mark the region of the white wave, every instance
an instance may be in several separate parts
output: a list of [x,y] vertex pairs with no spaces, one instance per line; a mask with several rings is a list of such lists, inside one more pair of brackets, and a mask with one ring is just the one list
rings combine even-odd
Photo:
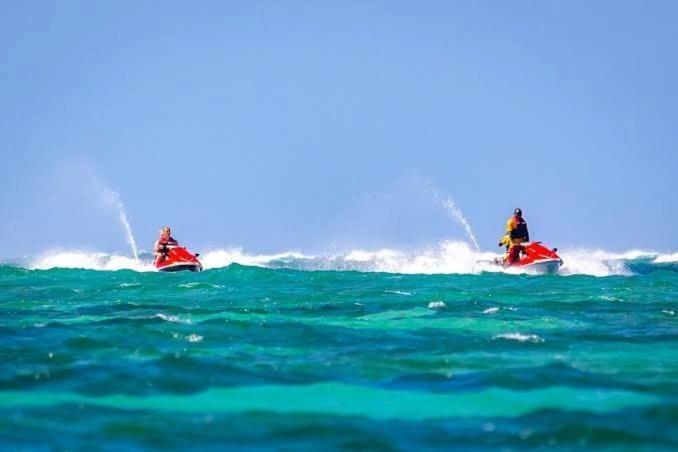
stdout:
[[351,251],[342,258],[347,261],[364,262],[368,262],[378,260],[385,260],[397,258],[399,257],[401,253],[397,251],[386,249],[381,249],[383,250],[373,251],[357,250]]
[[602,295],[596,298],[605,301],[617,302],[622,300],[619,298],[607,295]]
[[196,287],[200,285],[200,283],[196,282],[190,282],[192,283],[179,284],[178,288],[179,287],[186,288],[191,288]]
[[195,334],[191,334],[185,338],[190,342],[195,343],[200,342],[204,339],[203,336],[202,336]]
[[627,265],[629,261],[640,259],[645,259],[655,257],[657,253],[638,250],[632,250],[621,253],[614,253],[601,250],[574,249],[558,252],[562,258],[564,263],[560,270],[560,274],[567,275],[579,274],[603,277],[604,276],[629,276],[633,274]]
[[652,262],[657,264],[672,263],[677,263],[678,261],[678,252],[670,254],[660,254],[656,256]]
[[191,324],[191,320],[185,320],[175,315],[170,315],[162,313],[158,313],[153,317],[155,318],[159,318],[165,321],[172,323],[178,323]]
[[122,283],[117,286],[121,288],[139,287],[141,286],[141,284],[135,283]]
[[448,274],[479,273],[483,271],[500,271],[500,268],[492,263],[497,254],[474,251],[467,242],[445,241],[433,247],[411,252],[390,249],[370,250],[350,250],[346,252],[332,255],[307,255],[297,252],[288,252],[273,254],[249,254],[239,248],[222,250],[218,249],[205,252],[200,257],[205,269],[221,268],[235,263],[240,265],[308,270],[351,270],[369,272],[380,272],[406,274]]
[[[407,251],[392,249],[371,250],[359,249],[328,255],[308,255],[293,251],[274,254],[252,254],[240,249],[217,249],[204,252],[200,258],[205,269],[223,268],[235,263],[240,265],[303,270],[326,270],[394,273],[399,274],[478,274],[484,272],[520,273],[519,269],[504,269],[493,262],[499,254],[491,252],[477,252],[468,242],[456,241],[446,241],[420,250]],[[620,253],[613,253],[602,250],[573,249],[558,251],[564,262],[559,275],[628,276],[633,274],[630,264],[635,260],[640,259],[654,263],[675,262],[678,253],[668,254],[636,250]],[[137,271],[155,271],[151,260],[143,261],[120,255],[75,251],[50,251],[24,265],[30,269],[77,268],[99,270],[114,270],[129,269]]]
[[354,250],[342,257],[335,258],[335,260],[343,262],[344,266],[353,264],[357,264],[356,269],[381,272],[409,274],[444,274],[477,273],[484,271],[497,271],[498,267],[490,263],[496,255],[492,253],[476,252],[467,242],[449,241],[444,241],[437,246],[414,252],[408,252],[386,249],[376,251]]
[[391,290],[386,290],[385,293],[389,293],[398,295],[407,296],[411,296],[412,294],[412,293],[407,291]]
[[228,250],[217,250],[209,251],[201,255],[200,259],[205,269],[221,268],[236,263],[241,265],[254,266],[266,266],[272,262],[276,261],[303,260],[308,260],[313,259],[313,256],[309,256],[296,252],[290,252],[268,255],[253,255],[245,253],[242,249],[232,249]]
[[30,269],[45,270],[55,268],[65,268],[113,271],[127,269],[138,271],[154,271],[155,269],[150,262],[145,263],[135,258],[124,256],[103,253],[78,251],[52,251],[44,254],[37,258],[30,261],[27,266]]
[[508,333],[501,334],[497,335],[492,339],[497,339],[514,340],[520,342],[524,342],[539,343],[544,342],[544,339],[535,334]]

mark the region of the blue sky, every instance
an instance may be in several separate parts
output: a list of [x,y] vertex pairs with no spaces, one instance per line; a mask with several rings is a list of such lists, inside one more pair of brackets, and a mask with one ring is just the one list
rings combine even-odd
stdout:
[[120,193],[141,248],[148,249],[161,225],[172,224],[178,239],[197,248],[239,246],[258,252],[292,249],[315,251],[346,247],[411,247],[464,235],[435,203],[426,185],[452,196],[467,216],[483,248],[493,250],[507,216],[516,205],[524,209],[533,237],[564,247],[677,250],[678,135],[678,2],[527,2],[255,2],[28,2],[6,2],[0,15],[0,177],[0,256],[31,255],[58,246],[107,251],[125,250],[125,239],[115,215],[101,201],[97,186],[104,184]]

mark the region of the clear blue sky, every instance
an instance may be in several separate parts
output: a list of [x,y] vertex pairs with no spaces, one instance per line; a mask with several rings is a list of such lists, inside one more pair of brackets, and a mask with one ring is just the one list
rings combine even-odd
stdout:
[[315,251],[348,245],[364,247],[413,246],[463,234],[420,189],[429,180],[442,194],[451,194],[470,220],[483,248],[492,249],[507,217],[516,205],[524,209],[534,237],[559,245],[614,249],[678,250],[678,1],[351,2],[257,1],[225,2],[70,2],[3,2],[0,18],[0,257],[34,254],[53,246],[125,251],[125,239],[113,214],[97,203],[92,174],[121,194],[141,248],[148,249],[162,223],[172,224],[179,240],[200,248],[237,245],[259,252],[293,249]]

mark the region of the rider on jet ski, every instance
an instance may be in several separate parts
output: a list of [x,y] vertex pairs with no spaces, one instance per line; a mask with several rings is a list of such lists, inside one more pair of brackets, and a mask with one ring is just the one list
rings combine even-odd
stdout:
[[171,235],[171,230],[169,226],[164,226],[160,231],[160,235],[159,239],[155,242],[154,248],[156,263],[164,260],[167,256],[168,246],[178,246],[178,242]]
[[504,257],[504,262],[508,263],[509,265],[517,263],[520,259],[520,254],[523,248],[521,244],[525,242],[529,242],[529,234],[527,224],[522,216],[522,210],[519,208],[515,208],[513,217],[509,218],[506,225],[506,233],[501,239],[499,246],[506,246],[507,253]]

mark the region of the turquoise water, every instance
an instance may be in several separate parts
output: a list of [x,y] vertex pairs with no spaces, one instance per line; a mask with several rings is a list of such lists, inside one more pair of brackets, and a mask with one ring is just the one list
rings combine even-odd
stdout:
[[0,447],[8,449],[151,448],[364,448],[376,450],[440,448],[480,449],[545,447],[671,450],[678,446],[678,264],[655,264],[641,259],[626,263],[628,276],[536,276],[493,273],[443,275],[411,275],[350,271],[311,271],[231,265],[196,274],[64,269],[30,270],[9,266],[0,266]]

